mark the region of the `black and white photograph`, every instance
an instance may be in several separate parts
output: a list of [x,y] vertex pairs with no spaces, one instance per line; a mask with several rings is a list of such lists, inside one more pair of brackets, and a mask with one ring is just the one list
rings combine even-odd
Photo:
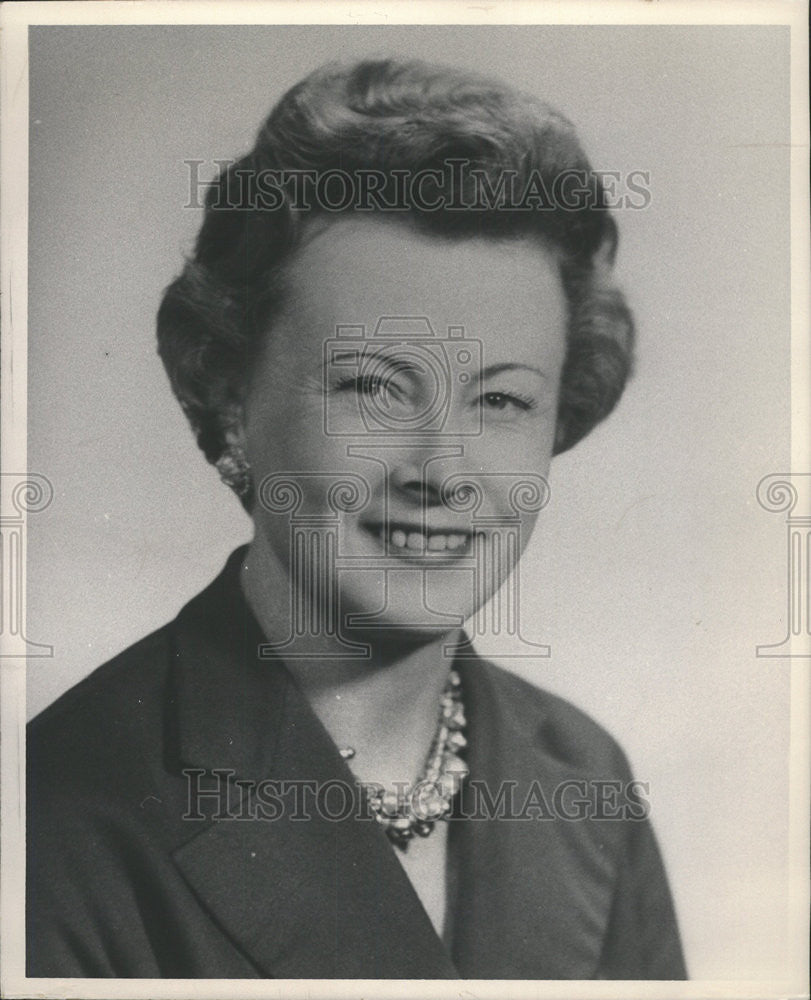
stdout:
[[180,3],[12,3],[2,6],[2,480],[0,996],[19,997],[711,997],[752,1000],[808,996],[808,674],[811,663],[811,461],[809,457],[808,5],[803,2],[436,4]]

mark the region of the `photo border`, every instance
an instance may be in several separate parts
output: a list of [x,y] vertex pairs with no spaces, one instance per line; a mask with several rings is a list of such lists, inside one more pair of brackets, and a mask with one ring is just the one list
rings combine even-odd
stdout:
[[[476,7],[446,0],[434,3],[384,2],[243,2],[236,4],[191,1],[114,3],[102,2],[6,3],[0,12],[2,56],[0,86],[2,133],[1,274],[2,330],[2,468],[5,474],[26,474],[27,393],[28,25],[243,24],[499,24],[786,25],[791,28],[791,350],[792,474],[807,474],[811,421],[809,331],[809,292],[808,91],[807,2],[743,0],[632,2],[492,2]],[[0,658],[0,712],[2,795],[0,855],[0,995],[19,997],[285,997],[424,997],[426,981],[83,979],[25,979],[24,972],[25,659]],[[474,997],[639,998],[726,997],[742,1000],[806,995],[808,970],[809,672],[807,644],[799,637],[791,664],[790,867],[791,971],[782,982],[742,981],[633,982],[479,981],[430,982],[430,994],[436,997],[466,995]]]

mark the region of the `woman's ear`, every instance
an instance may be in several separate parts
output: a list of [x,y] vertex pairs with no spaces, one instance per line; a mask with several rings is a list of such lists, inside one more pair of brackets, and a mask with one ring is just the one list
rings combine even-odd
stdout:
[[241,403],[234,403],[225,408],[222,414],[222,436],[224,447],[215,464],[222,481],[234,491],[248,510],[254,490],[250,466],[246,451],[246,438],[244,424],[244,412]]
[[236,448],[244,450],[246,446],[245,417],[244,407],[241,401],[236,401],[227,405],[222,411],[221,418],[222,437],[226,448]]

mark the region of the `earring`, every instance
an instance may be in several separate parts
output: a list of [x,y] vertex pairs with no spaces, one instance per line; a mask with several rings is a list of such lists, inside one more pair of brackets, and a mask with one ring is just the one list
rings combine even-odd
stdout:
[[246,498],[251,491],[252,487],[251,469],[241,445],[231,443],[221,454],[215,464],[222,481],[234,491],[240,499]]

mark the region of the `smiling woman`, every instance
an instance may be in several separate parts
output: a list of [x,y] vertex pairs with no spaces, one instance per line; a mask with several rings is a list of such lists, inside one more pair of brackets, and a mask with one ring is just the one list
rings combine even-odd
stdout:
[[[544,104],[488,80],[433,66],[382,61],[319,70],[285,95],[260,130],[255,148],[213,183],[194,256],[167,291],[157,320],[161,357],[202,449],[253,517],[254,540],[233,554],[221,576],[171,623],[98,670],[32,722],[29,745],[28,973],[34,976],[397,978],[684,978],[685,972],[669,891],[644,801],[614,740],[578,710],[479,659],[462,627],[508,580],[536,523],[553,455],[572,446],[615,406],[631,368],[632,322],[623,298],[610,284],[617,235],[602,190],[567,121]],[[328,193],[337,177],[352,191],[372,172],[381,196],[371,211]],[[303,205],[298,179],[314,177],[314,200]],[[517,207],[507,193],[516,185],[526,193]]]
[[[341,519],[341,553],[359,567],[341,573],[334,586],[343,615],[362,614],[380,605],[382,590],[376,562],[382,554],[403,554],[413,565],[419,556],[432,568],[421,588],[414,574],[388,569],[387,605],[378,622],[402,631],[401,644],[422,643],[426,606],[462,622],[476,610],[469,572],[452,567],[471,552],[470,513],[450,511],[442,496],[442,484],[452,477],[470,475],[483,493],[477,516],[501,519],[512,512],[509,496],[517,466],[545,478],[553,449],[559,381],[566,341],[566,302],[555,262],[544,248],[526,240],[507,244],[479,237],[447,243],[414,231],[401,223],[368,219],[338,221],[299,247],[288,265],[284,299],[263,352],[253,370],[244,404],[244,430],[237,446],[247,454],[256,482],[280,473],[318,473],[302,484],[305,507],[313,513],[327,501],[322,482],[350,470],[362,478],[371,496],[363,508]],[[292,573],[289,518],[257,505],[253,509],[256,531],[243,577],[247,596],[268,635],[286,629]],[[337,338],[325,369],[325,344],[337,327],[374,330],[379,317],[406,317],[417,310],[432,322],[426,337],[395,322],[358,342],[347,359],[346,338]],[[448,348],[458,343],[476,365],[447,362]],[[456,329],[461,337],[439,343],[430,330]],[[535,516],[527,513],[523,542],[529,537]],[[491,575],[484,598],[503,580]],[[324,409],[328,410],[330,434],[325,431]],[[433,669],[434,686],[444,678]]]

